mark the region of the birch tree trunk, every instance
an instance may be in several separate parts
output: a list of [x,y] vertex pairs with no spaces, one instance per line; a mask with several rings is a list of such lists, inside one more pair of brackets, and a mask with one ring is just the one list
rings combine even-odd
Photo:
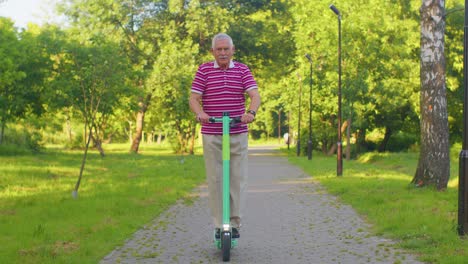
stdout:
[[420,104],[421,146],[418,166],[412,182],[418,186],[434,186],[439,190],[446,189],[450,174],[449,139],[448,117],[447,108],[445,74],[445,67],[446,69],[444,50],[445,18],[445,0],[423,0],[420,11],[421,17],[421,62],[420,77],[421,81]]

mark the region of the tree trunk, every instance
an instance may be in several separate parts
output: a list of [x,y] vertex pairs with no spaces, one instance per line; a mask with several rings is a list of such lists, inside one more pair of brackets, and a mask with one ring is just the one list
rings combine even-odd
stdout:
[[421,116],[421,146],[418,166],[412,182],[418,186],[434,186],[439,190],[446,189],[450,174],[449,137],[445,76],[445,66],[444,44],[445,22],[444,18],[445,10],[445,0],[423,0],[421,8],[421,76],[420,108]]
[[140,110],[138,111],[136,121],[136,129],[131,146],[130,152],[134,153],[138,153],[140,142],[141,144],[143,134],[144,120],[145,114],[148,108],[152,95],[148,94],[145,99],[141,99],[139,103]]
[[327,140],[321,140],[321,150],[323,154],[327,154],[328,150],[327,144]]
[[132,141],[133,136],[132,133],[132,128],[133,130],[132,126],[132,122],[129,120],[127,120],[127,121],[129,125],[128,134],[127,132],[129,143],[133,142]]
[[347,121],[348,123],[347,130],[346,128],[347,134],[347,138],[346,143],[347,141],[346,150],[346,160],[348,160],[348,162],[351,158],[351,125],[351,119],[350,117]]
[[196,126],[194,125],[191,132],[191,141],[190,145],[189,152],[191,155],[194,155],[195,140],[196,136]]
[[[92,130],[90,127],[88,137],[86,141],[85,148],[81,165],[78,179],[75,185],[75,187],[72,193],[73,198],[77,198],[80,185],[84,170],[87,157],[88,150],[92,135]],[[85,129],[86,131],[86,126]]]
[[346,131],[346,146],[345,150],[346,156],[346,160],[350,160],[350,131],[351,119],[349,118],[343,122],[341,129],[341,133],[344,134]]
[[366,130],[361,128],[362,129],[357,130],[356,133],[356,153],[358,156],[361,152],[362,147],[363,148],[367,148],[366,137]]
[[331,156],[332,155],[336,152],[337,148],[337,144],[333,144],[329,150],[328,149],[327,156]]
[[96,125],[95,123],[94,125],[94,117],[93,120],[93,124],[91,127],[90,131],[94,129],[94,133],[91,133],[91,140],[93,141],[93,145],[99,152],[101,157],[104,157],[105,155],[104,151],[102,147],[102,134],[101,136]]
[[72,144],[73,140],[72,132],[71,121],[70,115],[67,112],[66,119],[66,127],[69,143]]
[[153,129],[150,134],[150,137],[149,135],[147,140],[149,144],[155,143],[154,142],[154,138],[155,132]]
[[158,134],[157,140],[157,144],[160,145],[162,142],[162,134],[160,131]]
[[380,144],[378,148],[378,152],[384,152],[388,149],[385,147],[387,147],[389,140],[392,134],[392,129],[388,127],[385,128],[385,133],[384,138]]
[[143,129],[144,121],[145,111],[140,110],[137,114],[136,125],[136,129],[135,134],[133,138],[131,147],[130,152],[134,153],[138,153],[140,142],[141,144]]
[[3,119],[1,123],[0,138],[0,146],[3,142],[3,140],[5,128],[6,124],[5,126],[5,122]]
[[105,153],[102,147],[102,140],[97,137],[93,136],[95,135],[93,133],[92,138],[91,136],[94,146],[95,147],[96,147],[98,151],[99,152],[101,157],[104,157],[105,155]]

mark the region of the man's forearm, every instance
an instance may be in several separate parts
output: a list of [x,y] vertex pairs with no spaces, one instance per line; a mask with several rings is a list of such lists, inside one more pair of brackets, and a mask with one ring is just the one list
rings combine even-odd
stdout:
[[258,91],[256,91],[250,94],[250,100],[249,109],[247,110],[252,110],[256,112],[257,112],[261,103],[261,99],[259,94]]
[[253,111],[257,112],[260,105],[260,99],[258,98],[259,99],[255,99],[251,100],[249,107],[249,110],[255,110]]
[[195,114],[199,114],[204,111],[203,110],[200,103],[199,99],[198,99],[193,96],[191,96],[189,100],[189,105],[193,113],[194,112]]

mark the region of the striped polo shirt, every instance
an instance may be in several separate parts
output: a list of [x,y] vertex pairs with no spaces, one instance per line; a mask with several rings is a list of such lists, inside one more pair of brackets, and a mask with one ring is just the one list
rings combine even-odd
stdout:
[[[226,70],[220,68],[216,61],[212,61],[199,66],[198,70],[192,83],[191,91],[202,95],[203,110],[210,116],[220,118],[223,112],[229,112],[231,117],[238,117],[243,115],[246,111],[245,104],[245,93],[252,89],[257,89],[257,84],[248,66],[235,61],[231,61],[228,69]],[[222,135],[222,123],[202,123],[201,134]],[[238,134],[248,132],[247,124],[242,123],[230,129],[230,134]]]

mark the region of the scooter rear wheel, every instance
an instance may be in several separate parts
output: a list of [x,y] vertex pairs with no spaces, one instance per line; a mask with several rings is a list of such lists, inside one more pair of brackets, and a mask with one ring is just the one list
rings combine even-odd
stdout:
[[223,261],[229,261],[230,259],[231,240],[231,233],[229,232],[222,232],[221,237],[221,245],[222,255]]

